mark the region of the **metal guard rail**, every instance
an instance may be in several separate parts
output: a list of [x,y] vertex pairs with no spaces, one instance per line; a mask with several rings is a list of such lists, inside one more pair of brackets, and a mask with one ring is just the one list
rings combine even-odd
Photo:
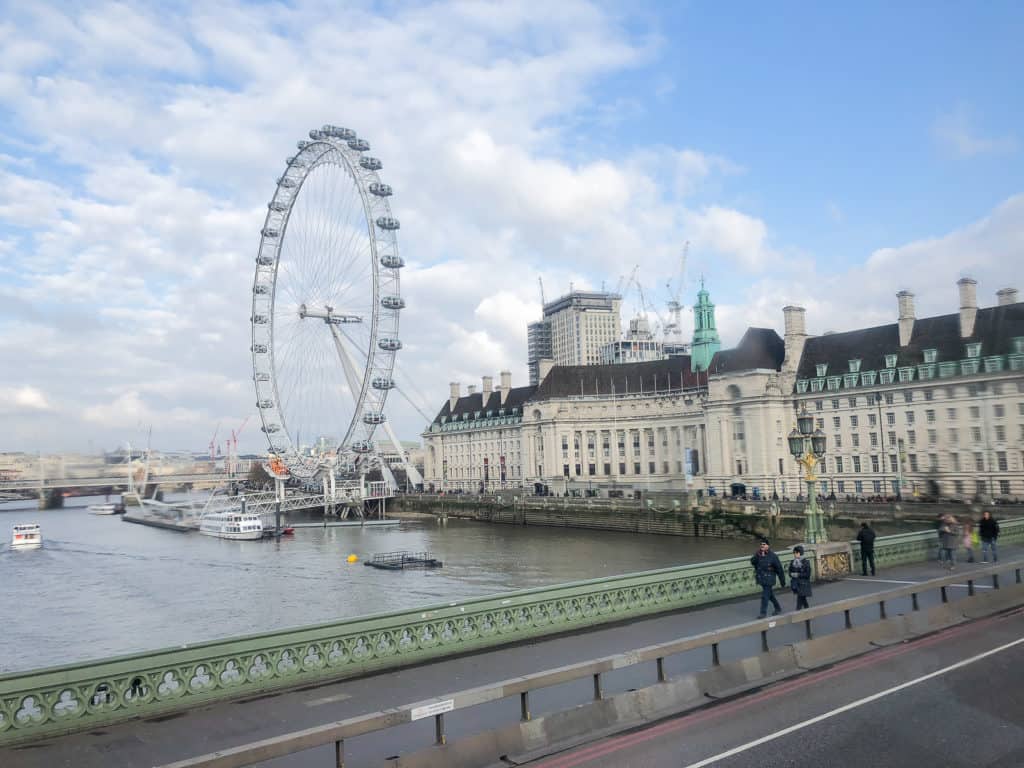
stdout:
[[334,743],[337,768],[344,767],[344,740],[406,724],[428,717],[435,718],[436,745],[446,744],[444,717],[446,713],[519,695],[522,721],[530,721],[529,691],[592,677],[595,701],[603,698],[601,675],[624,667],[652,661],[656,662],[658,683],[665,682],[664,658],[710,645],[712,666],[719,666],[719,643],[760,633],[762,652],[769,652],[768,631],[785,626],[804,624],[806,639],[813,639],[811,624],[812,619],[843,613],[846,630],[853,628],[851,611],[877,603],[880,621],[887,618],[886,603],[907,596],[912,598],[912,610],[919,611],[918,594],[935,589],[940,590],[943,604],[949,602],[946,588],[958,583],[967,583],[969,598],[975,595],[975,582],[991,576],[993,589],[1000,589],[999,574],[1013,570],[1016,584],[1021,584],[1024,559],[930,580],[860,597],[848,598],[808,609],[744,623],[634,650],[463,690],[432,699],[366,714],[168,764],[161,768],[238,768]]

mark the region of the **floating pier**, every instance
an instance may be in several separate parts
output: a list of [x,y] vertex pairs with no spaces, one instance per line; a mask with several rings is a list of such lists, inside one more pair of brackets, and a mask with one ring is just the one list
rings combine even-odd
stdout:
[[387,570],[401,570],[413,568],[429,569],[442,567],[442,562],[433,557],[432,553],[426,552],[410,552],[402,550],[391,552],[374,554],[373,559],[363,562],[367,566]]

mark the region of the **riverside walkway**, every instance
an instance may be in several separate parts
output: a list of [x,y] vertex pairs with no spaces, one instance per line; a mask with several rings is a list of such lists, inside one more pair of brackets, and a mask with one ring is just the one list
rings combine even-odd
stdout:
[[[465,655],[364,677],[253,696],[244,700],[208,704],[185,712],[131,721],[0,750],[0,764],[8,768],[52,768],[56,766],[123,768],[158,765],[362,714],[381,710],[476,686],[750,621],[758,611],[757,597],[747,597]],[[934,561],[889,567],[874,577],[850,576],[840,582],[816,584],[811,606],[923,581],[946,574]],[[433,741],[433,722],[429,719],[364,737],[347,750],[345,766],[380,765],[386,757],[419,750]],[[447,722],[449,741],[506,722],[519,703],[507,701],[484,705],[460,713]],[[592,695],[586,680],[538,691],[531,698],[531,708],[535,715],[567,709]],[[604,676],[607,692],[623,691],[653,683],[651,670],[630,667]],[[320,748],[265,763],[269,767],[333,765],[333,749]],[[723,661],[756,655],[761,649],[753,636],[722,647]],[[666,659],[667,675],[686,673],[687,658]],[[1024,546],[1001,546],[1001,560],[1021,558]],[[795,597],[787,589],[777,591],[785,609],[792,609]],[[961,564],[957,569],[966,575],[977,566]],[[966,583],[951,592],[967,593]]]

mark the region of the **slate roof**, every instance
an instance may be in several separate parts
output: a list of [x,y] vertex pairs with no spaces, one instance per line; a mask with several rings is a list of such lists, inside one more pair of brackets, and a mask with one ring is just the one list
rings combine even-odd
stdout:
[[899,345],[898,323],[807,338],[797,373],[798,378],[817,378],[816,364],[828,363],[826,376],[841,375],[849,372],[849,360],[860,358],[862,372],[885,369],[885,354],[897,354],[897,366],[916,366],[924,362],[924,349],[937,349],[936,362],[957,361],[966,358],[966,343],[982,342],[981,356],[1004,355],[1013,351],[1013,337],[1024,337],[1024,302],[978,309],[972,337],[961,339],[959,327],[959,313],[916,319],[909,344],[901,349]]
[[435,423],[440,423],[443,417],[451,417],[455,415],[469,414],[470,418],[478,410],[482,416],[488,410],[492,410],[494,415],[498,414],[499,409],[504,409],[507,416],[512,408],[521,408],[524,402],[530,399],[537,388],[536,386],[512,387],[504,404],[500,403],[500,391],[491,391],[485,400],[483,393],[477,392],[461,396],[456,403],[454,409],[450,408],[450,400],[446,400],[434,420]]
[[538,388],[532,400],[541,400],[586,395],[609,395],[613,392],[618,395],[638,393],[652,393],[658,390],[679,389],[681,381],[684,388],[695,388],[704,382],[694,373],[690,371],[690,356],[682,356],[662,360],[617,364],[570,366],[554,366]]
[[785,345],[783,340],[774,329],[749,327],[736,347],[716,352],[709,365],[709,371],[712,375],[757,369],[780,370],[785,357]]

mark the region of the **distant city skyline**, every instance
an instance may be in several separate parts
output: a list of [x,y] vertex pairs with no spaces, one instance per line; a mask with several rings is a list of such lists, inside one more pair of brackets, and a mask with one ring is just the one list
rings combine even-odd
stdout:
[[[650,301],[664,307],[685,241],[690,245],[683,304],[694,305],[699,274],[707,278],[723,347],[735,344],[748,324],[781,329],[779,306],[806,305],[814,334],[891,323],[896,291],[912,290],[921,316],[948,313],[959,275],[977,278],[981,306],[994,305],[996,289],[1020,286],[1024,248],[1024,110],[1017,80],[1024,67],[1024,8],[1010,1],[925,8],[871,3],[848,6],[782,4],[736,8],[642,2],[629,9],[571,0],[537,12],[534,3],[354,4],[343,12],[315,3],[269,4],[8,4],[0,42],[0,451],[110,450],[127,442],[173,448],[204,449],[217,428],[230,431],[252,417],[239,439],[240,453],[263,452],[249,360],[249,302],[254,262],[266,204],[297,139],[324,122],[348,126],[369,140],[395,196],[404,269],[399,383],[428,415],[445,399],[449,381],[471,382],[510,369],[514,387],[528,383],[526,325],[541,317],[540,276],[550,299],[569,291],[609,289],[636,266]],[[400,439],[416,439],[425,419],[398,396],[387,407]],[[682,336],[691,337],[692,314],[684,311]],[[625,292],[623,321],[636,311]]]

